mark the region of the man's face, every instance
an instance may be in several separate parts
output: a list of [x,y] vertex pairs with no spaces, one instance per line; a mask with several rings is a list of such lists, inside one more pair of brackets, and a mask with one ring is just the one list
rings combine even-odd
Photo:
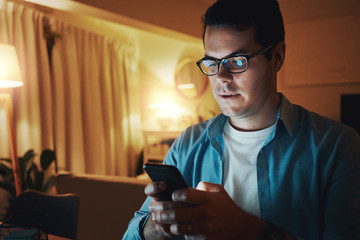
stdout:
[[[244,73],[233,74],[226,71],[221,64],[217,75],[209,77],[211,83],[213,94],[222,112],[231,118],[236,119],[252,119],[262,115],[270,107],[268,101],[270,100],[274,104],[275,95],[277,95],[276,82],[276,71],[273,70],[273,60],[268,61],[263,53],[250,59],[248,68]],[[215,59],[221,59],[229,56],[235,53],[243,54],[247,55],[259,50],[263,47],[254,41],[255,28],[250,28],[244,31],[238,31],[231,27],[224,26],[218,27],[207,26],[204,40],[205,56]]]

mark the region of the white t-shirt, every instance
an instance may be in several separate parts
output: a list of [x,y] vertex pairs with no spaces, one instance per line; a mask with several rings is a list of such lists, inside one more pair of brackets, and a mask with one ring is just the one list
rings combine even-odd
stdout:
[[260,217],[260,213],[257,182],[257,157],[260,150],[264,143],[276,126],[275,124],[263,130],[249,132],[245,132],[237,130],[231,126],[228,120],[225,124],[223,130],[223,135],[225,143],[225,148],[223,161],[224,167],[224,188],[237,205],[245,211],[255,216]]

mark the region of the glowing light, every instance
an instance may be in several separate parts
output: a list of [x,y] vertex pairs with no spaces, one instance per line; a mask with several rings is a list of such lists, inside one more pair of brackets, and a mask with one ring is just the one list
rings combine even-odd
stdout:
[[0,44],[0,54],[1,52],[0,59],[0,88],[6,88],[19,87],[23,85],[22,79],[21,76],[19,64],[16,53],[15,47],[11,45],[5,44]]
[[10,88],[23,86],[23,82],[8,80],[0,80],[0,88]]
[[180,90],[193,89],[195,88],[195,84],[193,83],[190,83],[186,84],[180,84],[176,87]]
[[149,108],[153,109],[157,109],[157,116],[162,118],[165,117],[175,118],[178,117],[180,111],[180,107],[177,103],[171,102],[157,102],[159,103],[155,103],[149,104]]
[[178,104],[173,102],[160,102],[158,103],[153,103],[149,104],[149,108],[158,109],[170,109],[175,107],[176,109],[178,106]]

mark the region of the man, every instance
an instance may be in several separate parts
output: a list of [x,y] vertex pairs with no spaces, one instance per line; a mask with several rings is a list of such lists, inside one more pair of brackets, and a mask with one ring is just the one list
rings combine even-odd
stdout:
[[155,182],[148,185],[144,191],[149,197],[130,223],[124,239],[164,239],[184,236],[188,239],[360,239],[360,137],[354,130],[334,121],[327,119],[291,103],[281,94],[277,92],[277,73],[281,68],[285,57],[284,26],[277,0],[220,0],[207,10],[204,19],[203,39],[205,52],[205,57],[197,63],[202,72],[209,76],[213,94],[222,112],[219,116],[186,129],[176,140],[165,158],[164,163],[174,165],[179,169],[190,187],[173,193],[171,201],[159,201],[158,194],[166,188],[166,182]]

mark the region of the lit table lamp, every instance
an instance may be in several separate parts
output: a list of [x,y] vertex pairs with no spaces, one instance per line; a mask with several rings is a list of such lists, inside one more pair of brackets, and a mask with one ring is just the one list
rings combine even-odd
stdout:
[[5,44],[0,44],[0,88],[7,89],[0,94],[0,101],[3,102],[6,110],[8,124],[8,129],[10,140],[10,150],[13,170],[14,174],[14,178],[16,193],[18,196],[21,192],[21,181],[19,165],[17,155],[15,135],[13,117],[13,113],[10,88],[19,87],[23,85],[19,64],[16,53],[15,47],[11,45]]

